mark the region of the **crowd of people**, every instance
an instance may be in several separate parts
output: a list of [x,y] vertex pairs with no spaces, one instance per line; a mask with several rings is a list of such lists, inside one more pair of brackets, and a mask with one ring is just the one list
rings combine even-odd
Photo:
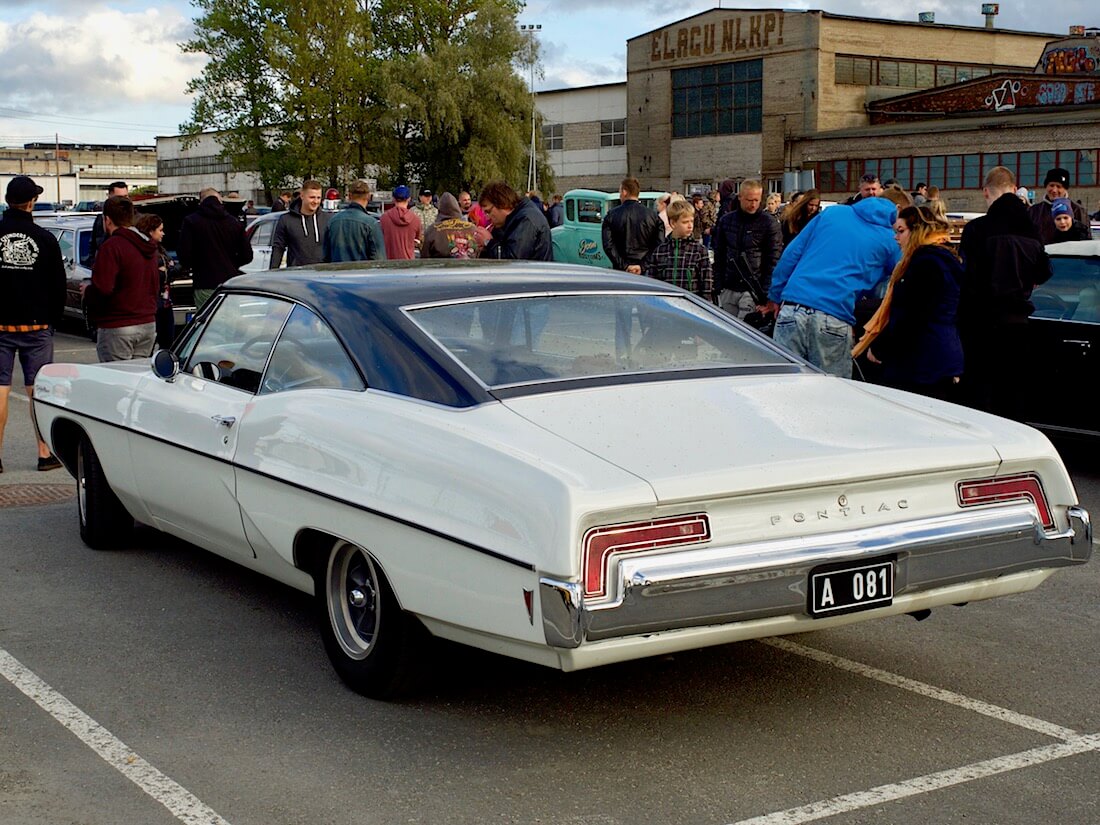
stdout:
[[723,181],[711,197],[694,194],[690,205],[675,193],[660,199],[657,220],[637,203],[638,181],[628,177],[621,184],[621,205],[609,211],[603,225],[603,248],[615,269],[638,272],[682,286],[771,335],[777,343],[824,371],[845,378],[857,377],[1015,418],[1019,409],[1010,374],[1025,362],[1025,333],[1032,289],[1052,277],[1045,244],[1093,237],[1083,207],[1069,197],[1069,172],[1058,167],[1047,171],[1044,198],[1033,204],[1006,167],[990,169],[981,188],[989,211],[967,223],[956,245],[940,192],[922,182],[911,192],[869,173],[860,178],[859,191],[841,205],[823,211],[818,190],[797,193],[783,209],[772,195],[765,199],[760,180]]
[[[631,176],[620,182],[620,204],[604,215],[600,239],[613,268],[674,283],[772,335],[776,342],[827,373],[861,378],[1011,416],[1017,412],[1009,374],[1022,363],[1031,291],[1052,275],[1044,244],[1092,238],[1086,213],[1070,196],[1068,171],[1056,167],[1045,175],[1045,197],[1033,205],[1007,168],[997,166],[986,175],[982,190],[989,211],[967,223],[956,249],[939,192],[921,183],[911,193],[867,173],[847,203],[824,210],[818,190],[797,193],[785,207],[774,193],[766,197],[760,180],[724,180],[712,194],[665,195],[652,210],[639,202],[640,183]],[[477,196],[420,189],[415,205],[408,185],[394,187],[392,205],[379,218],[367,210],[373,194],[367,181],[354,181],[339,211],[328,210],[321,183],[307,179],[297,193],[282,192],[277,201],[269,268],[323,263],[422,258],[552,260],[551,227],[563,223],[562,197],[544,205],[538,192],[521,194],[505,182],[489,182]],[[97,329],[96,353],[101,362],[147,357],[157,344],[167,348],[174,336],[163,220],[137,212],[124,182],[113,183],[93,228],[91,281],[83,297],[90,321]],[[16,359],[30,395],[38,368],[52,360],[53,333],[65,306],[66,275],[57,238],[33,222],[31,213],[42,188],[27,176],[11,179],[5,194],[9,208],[0,220],[0,450]],[[228,213],[218,190],[204,189],[197,209],[183,220],[177,247],[178,264],[191,272],[197,308],[253,258],[242,222]],[[61,464],[38,438],[39,470],[55,469]]]

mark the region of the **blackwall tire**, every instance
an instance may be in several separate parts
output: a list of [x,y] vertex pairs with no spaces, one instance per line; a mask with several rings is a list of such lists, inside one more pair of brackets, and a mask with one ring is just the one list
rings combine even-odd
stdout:
[[373,699],[393,699],[409,691],[415,679],[415,666],[423,632],[415,619],[402,611],[391,587],[377,562],[362,547],[340,540],[333,545],[316,575],[316,598],[320,622],[320,630],[326,651],[338,675],[352,690]]
[[87,436],[82,436],[78,445],[76,471],[78,518],[81,538],[88,547],[98,550],[112,549],[124,543],[129,537],[134,525],[134,520],[111,489],[93,446]]

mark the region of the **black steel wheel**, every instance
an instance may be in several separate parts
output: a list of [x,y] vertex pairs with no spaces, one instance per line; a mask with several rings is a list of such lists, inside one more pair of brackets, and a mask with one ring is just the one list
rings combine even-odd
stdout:
[[90,547],[97,550],[114,548],[125,542],[134,527],[134,520],[111,489],[94,448],[86,435],[81,437],[77,450],[76,473],[78,515],[81,539]]
[[316,577],[316,595],[320,616],[321,632],[326,650],[339,677],[355,691],[372,698],[390,700],[410,687],[420,632],[420,624],[401,609],[393,591],[377,563],[363,548],[342,540],[334,544]]

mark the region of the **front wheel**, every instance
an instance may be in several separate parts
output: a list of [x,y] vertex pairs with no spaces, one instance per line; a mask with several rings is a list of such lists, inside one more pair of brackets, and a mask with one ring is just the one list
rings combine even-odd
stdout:
[[133,519],[110,487],[94,448],[87,436],[83,436],[78,444],[76,467],[77,499],[80,534],[86,545],[97,550],[114,548],[123,543],[133,529],[134,523]]
[[412,677],[420,628],[416,620],[401,610],[391,587],[374,559],[362,548],[341,539],[332,547],[316,578],[316,597],[320,615],[320,629],[326,651],[340,678],[356,692],[375,699],[390,699],[406,690]]

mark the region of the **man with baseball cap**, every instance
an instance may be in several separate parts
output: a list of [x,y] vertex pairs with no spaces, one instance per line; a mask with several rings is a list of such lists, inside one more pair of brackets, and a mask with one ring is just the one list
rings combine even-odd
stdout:
[[[1053,168],[1047,172],[1044,181],[1046,197],[1029,208],[1028,215],[1038,230],[1043,244],[1055,242],[1057,231],[1051,209],[1055,200],[1061,198],[1069,198],[1069,172],[1062,168]],[[1074,222],[1082,225],[1086,233],[1086,239],[1093,239],[1088,218],[1081,204],[1071,201]]]
[[422,188],[419,193],[419,201],[413,208],[421,222],[421,241],[423,238],[423,234],[429,227],[435,223],[438,217],[438,209],[433,203],[434,196],[432,190],[426,188]]
[[[34,380],[39,369],[53,360],[53,328],[62,317],[66,292],[66,274],[58,241],[49,231],[35,224],[32,219],[33,206],[43,189],[27,176],[16,176],[8,183],[5,198],[9,206],[0,220],[0,451],[8,413],[8,404],[17,354],[22,369],[27,396],[32,396]],[[38,435],[38,471],[54,470],[62,465]],[[0,473],[4,467],[0,457]],[[31,410],[32,422],[34,417],[33,404]]]
[[390,260],[402,260],[413,259],[416,254],[416,244],[422,236],[422,224],[415,210],[409,208],[410,190],[406,185],[399,185],[392,190],[393,206],[384,212],[380,222],[382,228],[386,258]]

